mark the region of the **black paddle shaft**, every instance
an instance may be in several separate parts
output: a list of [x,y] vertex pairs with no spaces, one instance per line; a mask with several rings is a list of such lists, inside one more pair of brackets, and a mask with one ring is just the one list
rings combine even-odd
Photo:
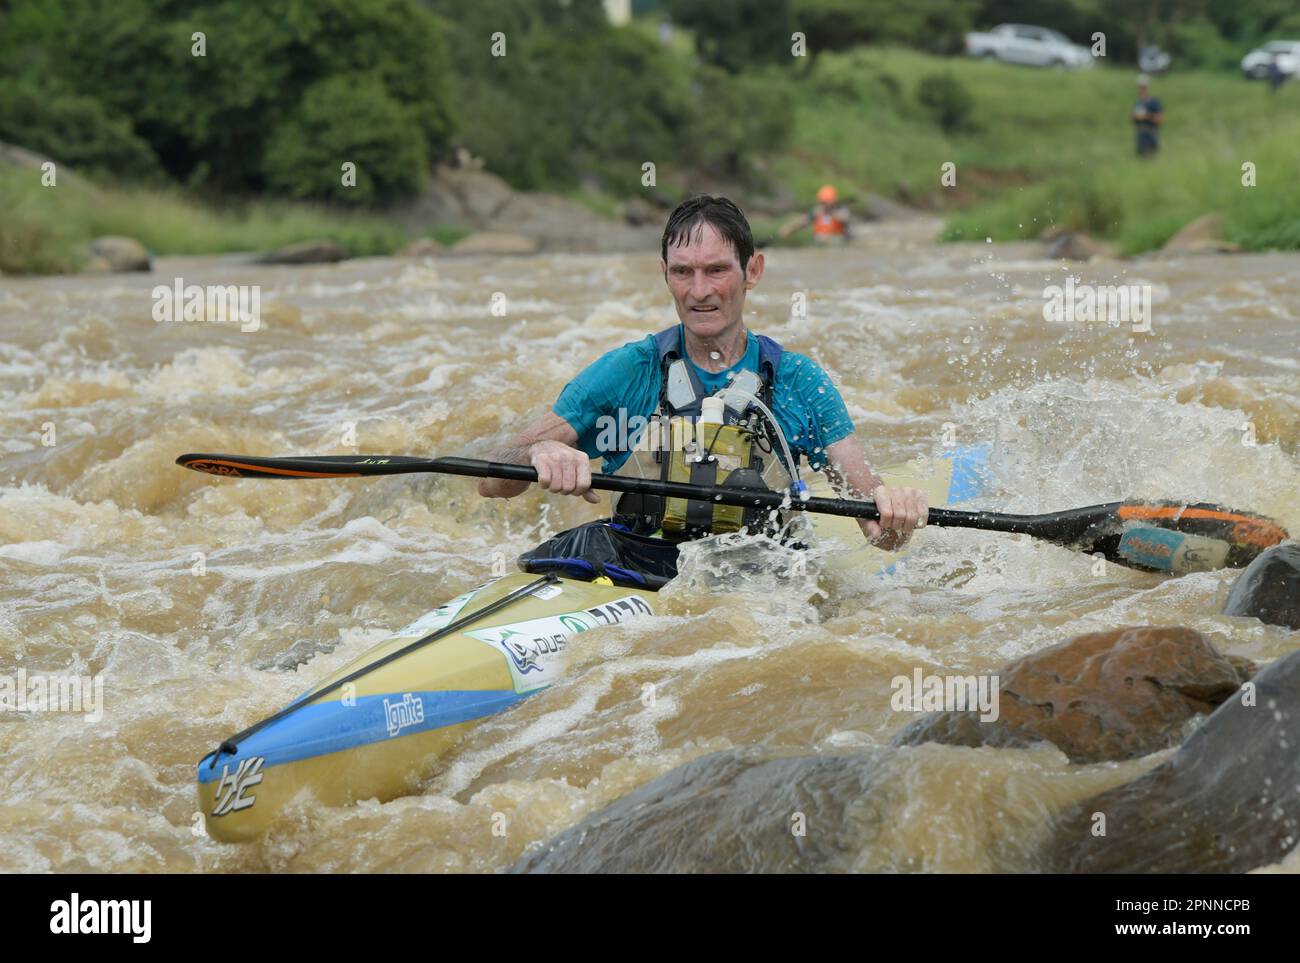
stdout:
[[[805,511],[814,513],[877,520],[881,513],[873,502],[819,497],[800,499],[771,490],[721,485],[711,486],[593,473],[591,487],[598,490],[708,501],[733,506]],[[927,524],[1035,535],[1048,538],[1047,532],[1068,534],[1075,542],[1104,517],[1112,515],[1120,502],[1043,515],[1016,515],[929,508]],[[538,473],[531,467],[506,463],[446,457],[430,461],[430,470],[442,473],[536,483]]]
[[[1131,524],[1146,524],[1219,540],[1231,545],[1225,563],[1232,568],[1248,564],[1260,551],[1288,537],[1284,529],[1263,516],[1200,503],[1127,501],[1105,503],[1046,514],[1028,515],[929,508],[928,525],[1028,535],[1083,552],[1099,552],[1110,561],[1143,569],[1118,551],[1121,536]],[[537,470],[524,465],[454,457],[428,459],[409,456],[359,455],[276,457],[188,453],[177,458],[177,464],[201,472],[235,478],[340,478],[428,472],[536,483]],[[881,517],[877,506],[871,501],[815,497],[799,499],[781,492],[725,484],[711,486],[601,474],[592,475],[592,489],[678,498],[736,506],[801,511],[871,520]]]

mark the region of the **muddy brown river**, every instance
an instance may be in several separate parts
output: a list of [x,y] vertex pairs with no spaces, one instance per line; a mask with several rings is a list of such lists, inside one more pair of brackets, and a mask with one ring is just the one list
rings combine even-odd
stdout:
[[[222,738],[267,715],[398,627],[478,583],[548,535],[598,515],[593,505],[532,492],[511,502],[480,500],[470,479],[410,476],[365,480],[266,482],[211,479],[173,466],[180,452],[486,454],[505,434],[549,405],[570,376],[601,353],[675,321],[653,249],[642,255],[565,255],[506,258],[377,259],[299,268],[254,267],[234,259],[161,259],[153,274],[0,281],[0,671],[103,676],[102,719],[68,712],[0,712],[0,871],[494,871],[509,867],[526,849],[666,771],[714,750],[750,745],[818,751],[885,744],[910,719],[890,709],[890,679],[913,671],[981,673],[1077,634],[1135,624],[1191,626],[1224,650],[1265,662],[1300,647],[1295,631],[1217,614],[1235,572],[1168,578],[1114,566],[1024,537],[928,528],[892,575],[818,583],[815,573],[776,592],[758,584],[725,595],[691,590],[716,561],[704,545],[664,596],[666,614],[585,634],[572,641],[566,681],[481,724],[409,798],[331,809],[303,799],[257,844],[217,845],[196,830],[195,763]],[[880,467],[962,443],[992,446],[988,487],[976,506],[1037,513],[1135,496],[1213,501],[1270,515],[1295,533],[1300,519],[1300,254],[1286,253],[1060,264],[1042,259],[1040,245],[932,245],[933,222],[876,227],[849,250],[776,250],[746,312],[750,327],[818,360],[839,384],[872,462]],[[898,758],[894,823],[867,868],[989,871],[1041,835],[1047,814],[1145,772],[1168,753],[1120,764],[1072,765],[1052,746],[1013,751],[927,746]],[[187,283],[260,285],[262,326],[153,320],[151,290],[178,277]],[[1043,291],[1070,276],[1080,285],[1134,285],[1150,293],[1149,333],[1117,318],[1045,320]]]

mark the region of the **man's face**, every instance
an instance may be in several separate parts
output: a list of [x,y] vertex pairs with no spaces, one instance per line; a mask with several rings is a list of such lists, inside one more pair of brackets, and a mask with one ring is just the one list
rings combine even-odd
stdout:
[[667,261],[661,263],[680,320],[689,331],[702,338],[713,339],[733,330],[741,323],[746,292],[756,285],[763,272],[763,255],[757,251],[750,259],[746,271],[742,272],[735,250],[713,225],[706,222],[691,231],[686,243],[668,246]]
[[1147,99],[1149,95],[1149,87],[1146,85],[1141,85],[1138,89],[1138,95],[1140,99]]

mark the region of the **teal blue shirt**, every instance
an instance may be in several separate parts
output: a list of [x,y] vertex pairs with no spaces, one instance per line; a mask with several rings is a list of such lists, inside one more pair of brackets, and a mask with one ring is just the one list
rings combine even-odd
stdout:
[[[602,457],[604,473],[616,471],[630,455],[627,451],[602,451],[599,442],[605,418],[618,420],[621,408],[625,425],[635,417],[647,420],[658,408],[661,375],[654,335],[611,351],[596,360],[564,387],[552,410],[571,425],[578,436],[578,447],[591,458]],[[812,469],[821,469],[826,461],[825,448],[851,435],[855,430],[837,388],[823,369],[805,355],[783,351],[776,375],[772,408],[794,456],[806,459]],[[688,359],[706,392],[713,393],[727,385],[731,373],[743,370],[759,371],[759,343],[750,332],[745,355],[736,365],[717,373],[705,372]],[[628,441],[635,444],[636,432]]]

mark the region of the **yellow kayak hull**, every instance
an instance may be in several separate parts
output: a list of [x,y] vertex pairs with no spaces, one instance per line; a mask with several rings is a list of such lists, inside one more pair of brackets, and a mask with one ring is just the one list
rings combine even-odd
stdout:
[[[412,792],[476,721],[504,710],[559,678],[564,646],[572,634],[653,614],[658,600],[652,591],[559,577],[519,573],[497,579],[462,595],[412,623],[325,679],[285,710],[204,758],[198,765],[198,794],[208,836],[233,843],[261,837],[299,793],[309,792],[317,803],[338,807],[373,797],[383,802]],[[983,449],[961,449],[950,457],[912,462],[881,471],[888,484],[921,487],[934,505],[955,504],[977,493],[984,464]],[[831,555],[831,565],[879,571],[897,558],[870,547],[853,519],[816,516],[816,537],[838,541],[842,550]],[[439,638],[368,671],[362,671],[434,632]],[[531,584],[535,589],[487,616],[478,613]],[[819,474],[811,487],[816,495],[834,495]],[[314,695],[359,672],[356,679],[319,697]]]

